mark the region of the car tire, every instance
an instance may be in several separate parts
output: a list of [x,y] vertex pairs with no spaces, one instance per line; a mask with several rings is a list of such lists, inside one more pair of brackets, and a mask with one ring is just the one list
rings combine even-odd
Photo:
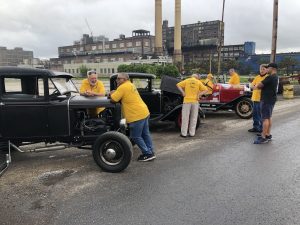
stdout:
[[[175,120],[175,125],[178,130],[181,130],[182,120],[182,112],[180,111],[176,117]],[[196,131],[198,129],[201,123],[201,117],[199,113],[198,116],[196,127]]]
[[131,160],[132,156],[132,145],[130,141],[124,134],[118,132],[110,131],[105,133],[98,137],[94,143],[93,148],[93,157],[98,166],[103,170],[107,172],[117,173],[122,171],[127,168]]
[[252,118],[253,112],[253,102],[248,98],[241,98],[235,105],[235,109],[234,109],[236,113],[239,117],[243,119],[247,119]]

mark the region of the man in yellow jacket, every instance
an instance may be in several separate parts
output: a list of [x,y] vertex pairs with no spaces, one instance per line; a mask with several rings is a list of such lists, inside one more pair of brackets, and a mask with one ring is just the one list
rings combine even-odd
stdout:
[[234,85],[240,85],[240,79],[239,75],[235,72],[235,69],[231,68],[229,71],[230,78],[228,82],[229,84]]
[[208,91],[207,94],[212,94],[214,85],[213,80],[213,76],[210,72],[207,76],[207,77],[203,83],[207,88]]
[[[98,96],[100,97],[105,96],[105,89],[104,85],[102,81],[98,80],[98,76],[96,72],[97,71],[88,71],[87,74],[87,79],[84,79],[82,82],[80,89],[80,93],[81,95],[89,97]],[[100,107],[93,109],[89,109],[88,114],[93,117],[98,117],[99,113],[103,111],[106,108]]]
[[199,103],[201,96],[207,92],[207,89],[202,82],[198,79],[198,75],[194,73],[191,77],[178,83],[177,87],[181,93],[184,98],[182,109],[182,116],[181,133],[180,137],[187,137],[189,130],[189,136],[193,137],[195,134],[196,126],[198,117]]
[[118,88],[110,93],[111,100],[114,102],[121,102],[123,116],[124,116],[129,126],[130,132],[130,136],[141,150],[143,154],[138,157],[138,161],[150,161],[156,158],[153,148],[152,140],[149,129],[149,116],[150,114],[147,105],[143,101],[138,92],[134,84],[130,83],[128,74],[124,73],[118,73],[117,80]]
[[[247,131],[252,132],[262,133],[262,125],[261,110],[260,105],[261,93],[261,89],[253,89],[252,95],[253,107],[253,128],[252,128]],[[267,68],[268,65],[267,64],[264,64],[260,65],[260,74],[255,77],[251,84],[251,88],[255,87],[258,84],[266,78],[267,76],[268,69]]]

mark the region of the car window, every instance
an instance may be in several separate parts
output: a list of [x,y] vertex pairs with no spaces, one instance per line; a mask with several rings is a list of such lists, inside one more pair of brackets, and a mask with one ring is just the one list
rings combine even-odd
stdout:
[[4,78],[5,92],[6,93],[16,92],[17,94],[17,92],[21,93],[22,91],[21,83],[21,79],[13,78]]
[[43,78],[41,78],[34,76],[28,76],[24,77],[5,77],[4,80],[4,90],[2,94],[2,98],[4,99],[29,100],[40,98],[44,98],[45,95],[44,90],[44,85]]
[[[77,93],[78,91],[76,87],[73,82],[69,79],[60,77],[56,78],[51,78],[51,80],[55,89],[54,92],[57,89],[60,94],[64,94],[73,92]],[[51,94],[50,89],[49,91],[50,95]],[[50,84],[49,86],[49,90],[50,88]],[[53,91],[52,92],[53,94]]]
[[149,79],[141,78],[136,78],[132,80],[133,83],[139,91],[149,91],[149,81],[150,83]]

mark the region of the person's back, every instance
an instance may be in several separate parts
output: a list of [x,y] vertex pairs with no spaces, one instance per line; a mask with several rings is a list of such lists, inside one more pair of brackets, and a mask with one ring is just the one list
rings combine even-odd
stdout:
[[191,103],[198,102],[198,97],[200,82],[202,81],[200,81],[194,77],[192,77],[178,83],[177,86],[184,88],[185,94],[184,99],[184,103]]
[[189,130],[189,136],[193,137],[195,134],[195,130],[198,116],[199,104],[199,97],[207,92],[207,88],[204,85],[199,79],[198,81],[198,75],[193,73],[192,77],[178,83],[177,82],[177,87],[181,93],[184,98],[182,109],[182,116],[181,133],[180,137],[187,137],[187,133]]
[[148,161],[152,160],[156,158],[153,148],[152,140],[149,129],[149,111],[147,105],[143,101],[138,92],[134,84],[130,83],[128,74],[124,73],[119,73],[117,79],[118,88],[114,91],[110,92],[111,101],[116,102],[121,102],[122,108],[122,112],[128,124],[130,132],[130,136],[132,139],[142,151],[142,155],[138,156],[138,161]]
[[[149,111],[147,106],[142,99],[139,94],[134,84],[133,85],[130,81],[126,81],[118,87],[118,90],[122,96],[121,100],[123,113],[128,123],[136,121],[142,119],[146,118],[149,114]],[[113,96],[117,98],[119,97],[117,96]]]

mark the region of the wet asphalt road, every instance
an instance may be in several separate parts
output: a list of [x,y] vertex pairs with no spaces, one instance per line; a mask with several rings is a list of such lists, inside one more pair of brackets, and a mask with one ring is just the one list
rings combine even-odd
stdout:
[[[100,172],[90,156],[90,152],[73,152],[71,160],[67,152],[57,153],[43,153],[21,156],[15,155],[19,165],[13,165],[3,178],[1,198],[7,200],[7,206],[1,205],[0,211],[1,219],[0,224],[72,224],[163,224],[248,225],[258,224],[287,225],[300,225],[300,150],[298,142],[300,133],[299,100],[288,110],[283,107],[277,110],[274,116],[273,141],[264,145],[253,145],[254,134],[246,132],[252,121],[239,121],[231,114],[209,115],[194,139],[180,139],[174,128],[168,128],[162,133],[163,127],[154,129],[153,134],[157,149],[158,158],[153,162],[143,163],[133,162],[124,173],[112,174]],[[56,171],[58,176],[47,176],[47,171]]]
[[263,145],[254,145],[250,143],[252,138],[250,134],[245,133],[244,129],[240,129],[218,136],[219,142],[214,142],[212,137],[199,146],[192,146],[188,149],[181,149],[181,153],[170,156],[161,156],[156,162],[141,164],[129,173],[113,176],[109,181],[87,189],[80,196],[76,196],[62,205],[58,216],[55,220],[57,224],[194,224],[227,225],[239,224],[248,225],[259,224],[296,224],[300,224],[300,162],[299,135],[300,119],[298,113],[292,112],[282,118],[277,116],[273,132],[274,140],[270,143]]

